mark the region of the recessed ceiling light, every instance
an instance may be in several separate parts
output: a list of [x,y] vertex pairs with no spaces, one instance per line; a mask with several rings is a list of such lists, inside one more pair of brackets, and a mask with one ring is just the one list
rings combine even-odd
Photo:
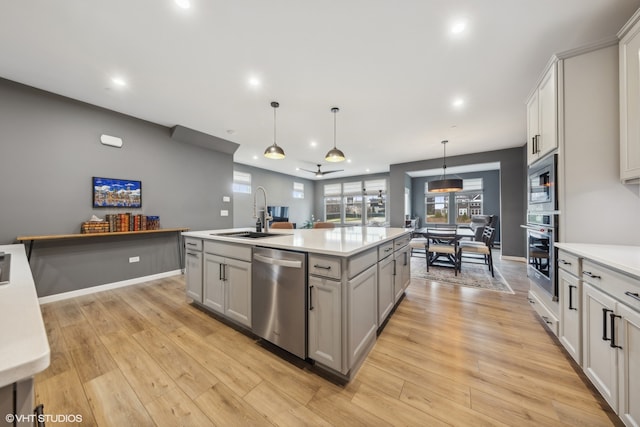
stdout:
[[315,141],[311,141],[310,144],[311,147],[315,147],[317,146],[317,142]]
[[254,88],[260,87],[261,83],[261,82],[258,78],[254,77],[250,77],[248,81],[249,86],[253,87]]
[[175,0],[175,2],[180,8],[185,9],[189,9],[191,6],[190,0]]
[[113,77],[111,80],[114,85],[121,87],[123,87],[127,85],[126,81],[122,78],[120,77]]
[[466,22],[464,21],[455,21],[452,26],[450,30],[452,34],[459,34],[465,31],[466,27]]
[[351,159],[347,159],[347,163],[351,163],[353,161]]
[[453,106],[456,107],[462,107],[464,104],[464,99],[460,98],[456,98],[452,103]]
[[257,154],[256,156],[255,154],[253,157],[254,160],[257,160],[258,158]]
[[368,173],[369,171],[370,173],[370,169],[368,168],[364,170]]

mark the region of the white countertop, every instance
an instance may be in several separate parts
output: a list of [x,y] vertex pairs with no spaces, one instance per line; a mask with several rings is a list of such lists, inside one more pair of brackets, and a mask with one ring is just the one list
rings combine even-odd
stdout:
[[46,332],[43,322],[33,279],[26,255],[24,245],[5,245],[0,247],[0,252],[11,253],[11,266],[10,283],[0,286],[0,387],[10,384],[22,379],[30,377],[47,368],[50,362],[50,350]]
[[346,257],[350,256],[386,241],[408,234],[410,230],[402,228],[366,227],[337,227],[333,229],[280,229],[270,230],[270,233],[276,233],[281,236],[261,238],[257,239],[221,236],[215,234],[238,231],[256,231],[249,228],[243,228],[184,232],[182,236],[211,240],[215,240],[257,246],[339,256]]
[[640,280],[640,246],[609,245],[599,244],[573,243],[556,243],[554,246],[572,253],[578,256],[583,257],[617,270],[628,275],[630,275]]

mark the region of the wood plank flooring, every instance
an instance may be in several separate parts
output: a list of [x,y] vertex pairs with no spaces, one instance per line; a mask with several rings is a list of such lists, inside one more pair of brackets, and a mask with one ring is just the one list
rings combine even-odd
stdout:
[[622,424],[534,314],[525,297],[529,286],[524,263],[496,260],[496,265],[515,291],[515,295],[445,285],[415,279],[354,380],[346,385],[337,385],[308,370],[285,361],[258,345],[253,339],[223,324],[186,302],[183,277],[179,276],[41,306],[51,348],[51,366],[36,377],[36,403],[43,403],[47,414],[82,414],[83,426],[244,426],[248,425],[423,426],[609,426]]

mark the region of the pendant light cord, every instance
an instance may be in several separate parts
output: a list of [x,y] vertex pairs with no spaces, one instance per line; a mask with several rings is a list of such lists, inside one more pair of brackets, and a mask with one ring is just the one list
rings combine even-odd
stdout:
[[333,111],[334,115],[334,149],[336,149],[336,117],[337,111]]
[[446,179],[446,145],[448,141],[447,140],[443,140],[445,141],[442,141],[443,147],[443,179]]
[[277,145],[276,140],[276,107],[273,108],[274,112],[274,145]]

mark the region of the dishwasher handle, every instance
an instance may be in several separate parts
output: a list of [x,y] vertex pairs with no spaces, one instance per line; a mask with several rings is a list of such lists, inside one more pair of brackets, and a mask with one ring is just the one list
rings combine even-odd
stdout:
[[303,263],[301,261],[272,258],[257,254],[254,254],[254,259],[257,261],[268,264],[286,267],[293,268],[302,268]]

